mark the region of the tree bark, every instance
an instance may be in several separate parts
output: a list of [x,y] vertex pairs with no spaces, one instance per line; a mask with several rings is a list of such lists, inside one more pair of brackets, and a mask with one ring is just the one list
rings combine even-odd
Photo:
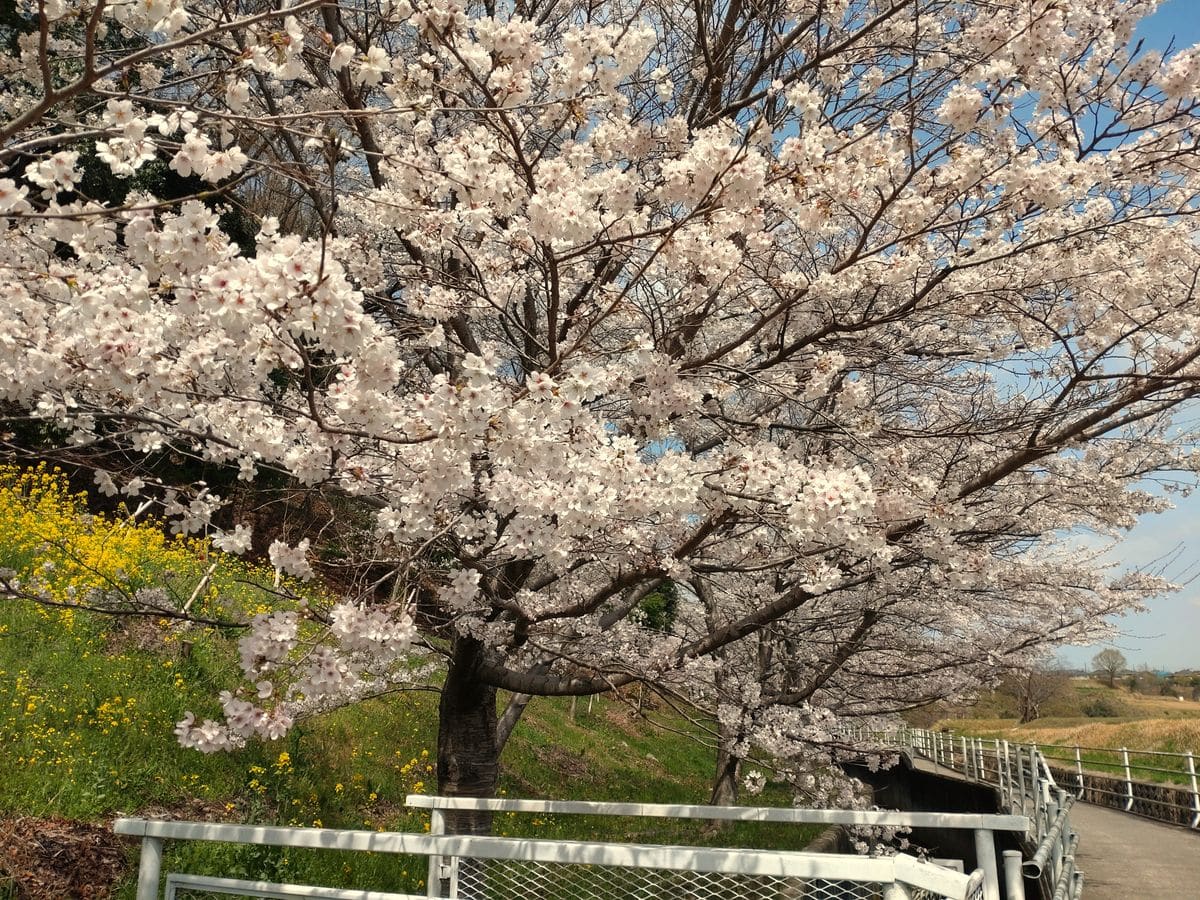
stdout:
[[[528,704],[533,699],[532,695],[519,693],[512,695],[498,723],[497,742],[497,752],[502,753],[505,746]],[[574,719],[574,702],[576,698],[572,697],[572,722]]]
[[[736,746],[741,736],[722,723],[719,727],[715,774],[709,803],[714,806],[731,806],[738,804],[742,763],[742,758],[731,753],[730,749]],[[706,833],[715,833],[725,830],[731,825],[731,821],[720,819],[710,819],[705,828]]]
[[[495,795],[499,769],[499,750],[495,688],[485,683],[479,676],[479,665],[483,657],[483,645],[474,638],[458,636],[453,641],[451,658],[439,705],[439,721],[437,767],[439,793],[446,796],[491,797]],[[492,816],[490,812],[446,811],[446,829],[449,834],[487,834],[491,832]]]
[[737,804],[739,797],[739,782],[741,771],[742,760],[727,751],[724,747],[719,747],[717,753],[716,772],[710,801],[711,805],[721,806]]

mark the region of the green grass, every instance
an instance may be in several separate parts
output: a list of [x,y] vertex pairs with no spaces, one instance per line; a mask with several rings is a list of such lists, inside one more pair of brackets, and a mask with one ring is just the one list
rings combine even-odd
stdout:
[[[7,766],[0,782],[0,816],[41,816],[105,823],[122,814],[232,822],[425,832],[429,815],[403,805],[409,793],[436,793],[437,696],[429,691],[390,695],[305,720],[275,744],[253,743],[238,752],[208,755],[178,747],[171,730],[189,709],[201,718],[218,714],[218,692],[238,685],[236,635],[139,617],[121,618],[12,600],[0,601],[0,752]],[[244,619],[277,605],[270,571],[216,555],[205,541],[166,540],[156,525],[86,515],[84,499],[68,491],[63,476],[45,468],[27,472],[0,465],[0,565],[59,603],[73,603],[96,588],[164,587],[180,605],[217,560],[208,589],[198,594],[194,610],[216,617]],[[597,698],[593,704],[539,698],[531,703],[503,755],[500,792],[506,796],[686,803],[706,803],[715,760],[693,723],[665,708],[650,711],[666,728],[655,727],[618,698]],[[167,843],[165,869],[215,875],[421,893],[425,876],[424,859],[204,843]],[[714,831],[701,822],[503,814],[496,818],[495,833],[514,836],[786,848],[804,847],[818,829],[745,823]],[[778,787],[755,802],[789,805],[790,794]],[[133,882],[127,879],[116,896],[132,898]]]
[[[186,708],[204,707],[233,677],[230,643],[210,632],[195,632],[192,653],[182,658],[175,640],[159,649],[130,647],[131,636],[79,613],[70,632],[32,607],[10,604],[0,607],[0,739],[14,764],[0,786],[0,813],[105,821],[121,814],[151,813],[187,819],[413,831],[424,832],[429,816],[402,805],[408,792],[435,793],[436,696],[414,692],[363,703],[306,721],[279,743],[252,745],[236,753],[206,755],[176,746],[170,729]],[[698,803],[706,801],[713,755],[693,739],[651,726],[620,701],[600,698],[589,714],[583,701],[572,721],[569,700],[534,699],[505,751],[501,789],[507,796]],[[166,870],[418,892],[425,876],[424,860],[214,844],[167,844]],[[694,843],[799,849],[815,834],[813,829],[745,823],[712,833],[700,822],[502,814],[496,819],[496,834],[569,839]],[[663,709],[651,713],[681,731],[691,726]],[[764,800],[783,805],[790,798],[779,789]],[[117,896],[133,897],[130,883]]]

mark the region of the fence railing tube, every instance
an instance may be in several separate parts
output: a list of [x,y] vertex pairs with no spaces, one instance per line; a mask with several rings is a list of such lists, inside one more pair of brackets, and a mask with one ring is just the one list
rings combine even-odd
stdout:
[[1026,877],[1032,879],[1040,877],[1047,862],[1060,844],[1061,835],[1069,816],[1069,810],[1075,799],[1069,795],[1060,795],[1064,802],[1057,814],[1053,823],[1043,837],[1034,855],[1031,859],[1024,862],[1022,867]]
[[1007,850],[1003,852],[1006,893],[1006,900],[1026,900],[1022,875],[1022,867],[1021,852],[1017,850]]
[[994,838],[992,830],[978,829],[974,831],[977,862],[977,867],[983,870],[984,876],[984,900],[1001,900],[999,888],[999,878]]
[[1072,887],[1075,882],[1075,866],[1074,859],[1070,858],[1064,868],[1063,875],[1055,886],[1055,890],[1053,896],[1053,900],[1067,900],[1071,895],[1071,891]]

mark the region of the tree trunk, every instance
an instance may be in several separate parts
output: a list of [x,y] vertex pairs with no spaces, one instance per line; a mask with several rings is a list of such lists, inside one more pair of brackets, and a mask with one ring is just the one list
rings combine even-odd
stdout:
[[[439,793],[446,796],[477,797],[494,797],[499,769],[499,748],[497,728],[496,690],[479,679],[478,670],[483,654],[483,645],[473,638],[458,636],[453,641],[451,658],[439,706],[437,769]],[[492,816],[490,812],[446,811],[446,831],[451,834],[487,834],[491,832]]]
[[[717,749],[716,768],[710,800],[712,806],[731,806],[738,804],[742,762],[741,758],[729,752],[729,748],[733,747],[736,736],[727,733],[725,726],[721,725],[719,729],[720,742]],[[725,830],[731,825],[730,821],[722,819],[709,819],[704,829],[705,833],[712,834]]]
[[1027,724],[1037,718],[1037,707],[1027,689],[1020,698],[1020,714],[1018,724]]
[[[502,753],[505,746],[528,704],[534,698],[528,694],[513,694],[498,722],[497,741],[497,753]],[[574,720],[574,698],[572,696],[571,719]]]
[[710,802],[714,806],[736,805],[739,798],[739,782],[741,771],[742,760],[721,747],[717,752],[716,770]]

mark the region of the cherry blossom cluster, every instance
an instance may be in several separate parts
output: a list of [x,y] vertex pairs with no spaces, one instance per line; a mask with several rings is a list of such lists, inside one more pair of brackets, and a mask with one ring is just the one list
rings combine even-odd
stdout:
[[[247,634],[238,642],[242,670],[253,691],[222,692],[220,698],[223,721],[206,719],[198,724],[190,711],[177,725],[176,734],[181,744],[207,753],[241,747],[252,737],[274,741],[288,732],[297,715],[327,706],[330,701],[345,702],[345,695],[368,696],[396,683],[408,681],[412,673],[389,672],[387,666],[406,657],[417,635],[413,620],[408,611],[367,610],[350,603],[337,603],[328,613],[328,626],[315,635],[304,633],[302,612],[291,610],[256,615]],[[278,695],[273,678],[287,676],[287,688]],[[321,640],[325,636],[336,642],[340,652]]]
[[[567,2],[545,17],[446,0],[262,6],[174,0],[127,4],[58,0],[18,7],[26,29],[0,57],[0,298],[0,408],[51,426],[75,452],[114,447],[131,454],[179,454],[228,469],[249,492],[265,472],[336,500],[355,533],[352,568],[366,587],[328,612],[282,609],[257,618],[241,645],[245,685],[214,704],[224,718],[180,723],[180,740],[208,751],[280,734],[298,713],[390,683],[415,642],[414,602],[427,639],[462,677],[518,694],[595,692],[642,680],[668,685],[719,711],[731,747],[817,747],[835,739],[834,717],[883,713],[959,692],[1051,644],[1094,636],[1106,617],[1169,587],[1163,580],[1112,572],[1079,542],[1112,539],[1193,481],[1199,321],[1198,52],[1136,53],[1130,42],[1148,1],[1038,0],[1016,4],[796,0],[766,9]],[[251,523],[220,520],[221,498],[199,485],[159,497],[184,533],[207,530],[228,553],[251,549]],[[316,533],[269,546],[280,580],[315,576]],[[647,628],[640,603],[668,579],[688,591],[668,628]],[[101,491],[141,495],[120,473],[97,476]],[[747,676],[720,683],[723,653]]]

